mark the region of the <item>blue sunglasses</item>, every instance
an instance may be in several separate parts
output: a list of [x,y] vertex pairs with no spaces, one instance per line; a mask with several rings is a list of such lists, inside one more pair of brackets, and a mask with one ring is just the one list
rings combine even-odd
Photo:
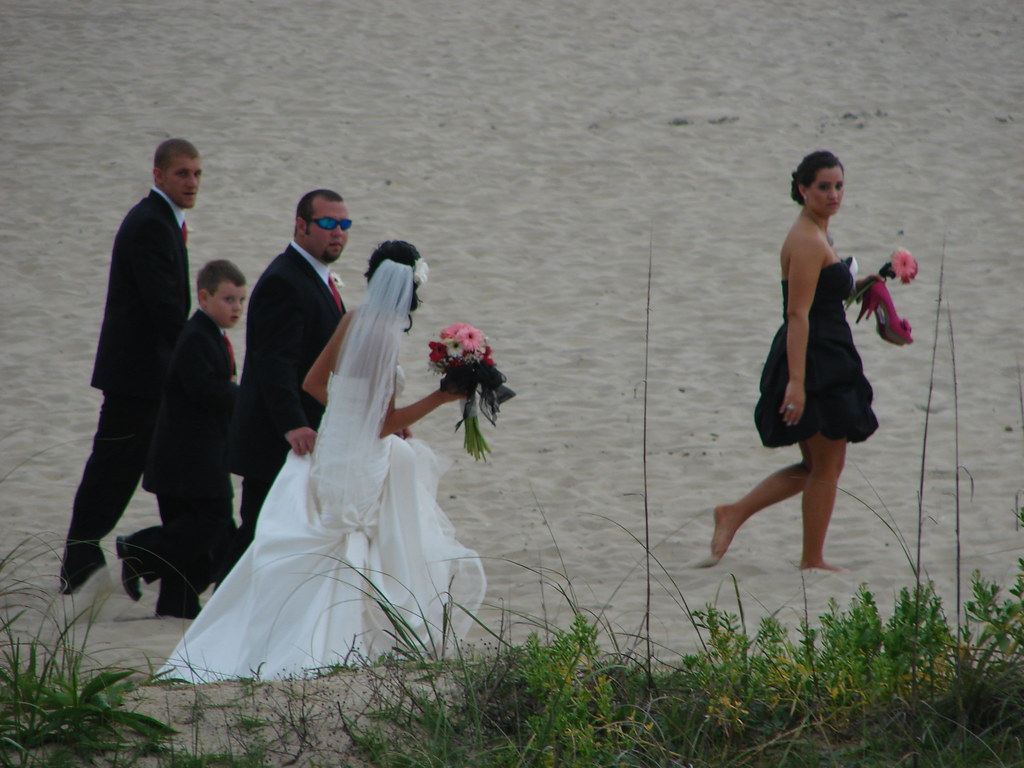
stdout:
[[340,226],[342,231],[346,231],[351,227],[352,223],[351,219],[338,219],[326,217],[310,220],[320,228],[329,231],[331,231]]

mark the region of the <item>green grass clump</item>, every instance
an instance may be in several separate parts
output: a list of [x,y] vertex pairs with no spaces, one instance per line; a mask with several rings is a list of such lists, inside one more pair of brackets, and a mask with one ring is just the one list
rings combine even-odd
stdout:
[[124,708],[126,694],[135,689],[134,670],[102,669],[87,671],[80,651],[65,644],[63,633],[51,647],[38,639],[21,637],[14,626],[21,614],[0,619],[0,766],[55,765],[81,765],[83,759],[99,753],[120,752],[128,748],[141,753],[151,750],[174,731],[169,726],[151,717]]
[[930,583],[900,592],[891,618],[882,620],[873,595],[863,586],[844,611],[833,602],[816,629],[804,623],[794,640],[777,620],[765,617],[752,637],[743,631],[738,617],[709,605],[693,614],[704,643],[703,651],[656,663],[599,649],[595,624],[579,612],[568,630],[554,630],[546,643],[536,633],[522,646],[504,645],[488,656],[418,671],[415,681],[387,686],[386,704],[347,728],[369,761],[384,768],[423,766],[727,766],[817,768],[824,766],[1024,766],[1024,561],[1021,576],[1007,595],[975,574],[972,599],[965,606],[965,625],[952,628]]
[[599,643],[599,619],[577,610],[568,629],[545,626],[518,645],[495,635],[498,645],[476,655],[435,662],[422,644],[412,643],[359,672],[371,687],[369,702],[360,712],[350,712],[312,682],[282,685],[272,706],[259,710],[250,691],[224,719],[227,735],[213,751],[202,752],[198,731],[192,744],[171,741],[172,727],[130,708],[133,680],[151,681],[141,670],[91,668],[71,641],[70,626],[47,643],[14,628],[21,615],[0,622],[0,766],[61,768],[94,765],[115,768],[256,768],[281,755],[281,763],[312,766],[346,764],[348,749],[321,737],[344,731],[364,764],[382,768],[570,768],[655,766],[669,768],[890,768],[982,768],[1024,765],[1024,562],[1014,584],[1006,590],[974,573],[969,596],[952,622],[929,582],[899,592],[889,618],[882,617],[873,594],[863,585],[844,609],[834,601],[814,625],[807,618],[794,632],[768,616],[749,634],[741,618],[711,604],[690,613],[702,643],[698,652],[656,659],[628,650],[605,651]]

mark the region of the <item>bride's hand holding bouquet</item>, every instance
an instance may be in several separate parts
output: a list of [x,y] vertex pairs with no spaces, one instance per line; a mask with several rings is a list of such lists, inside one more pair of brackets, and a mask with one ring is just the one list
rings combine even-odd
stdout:
[[465,323],[455,323],[441,330],[438,340],[430,341],[429,368],[435,372],[444,375],[440,385],[443,391],[465,398],[463,417],[456,425],[456,429],[465,423],[465,448],[476,460],[485,459],[491,451],[480,429],[479,418],[480,413],[494,426],[500,404],[514,396],[514,392],[504,385],[506,378],[494,365],[491,348],[481,331]]

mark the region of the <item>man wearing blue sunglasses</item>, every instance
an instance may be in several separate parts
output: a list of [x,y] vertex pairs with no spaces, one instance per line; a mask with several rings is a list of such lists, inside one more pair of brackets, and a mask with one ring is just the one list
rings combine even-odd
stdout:
[[346,204],[338,193],[328,189],[316,189],[304,195],[297,205],[292,242],[264,271],[252,290],[247,313],[245,359],[229,439],[229,460],[231,471],[243,477],[240,510],[241,524],[223,564],[218,582],[224,578],[252,540],[259,510],[290,449],[301,455],[311,452],[324,408],[301,389],[303,379],[346,311],[328,267],[338,260],[346,245],[352,224]]

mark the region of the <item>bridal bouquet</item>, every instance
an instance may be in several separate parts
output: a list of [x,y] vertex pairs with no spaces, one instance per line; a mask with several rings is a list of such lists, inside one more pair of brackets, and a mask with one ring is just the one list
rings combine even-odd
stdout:
[[[898,249],[891,255],[889,260],[879,269],[878,274],[884,278],[898,278],[903,284],[909,284],[918,274],[918,264],[910,252],[904,249]],[[855,302],[860,300],[864,294],[870,287],[872,283],[867,283],[847,300],[846,305],[847,309]]]
[[440,385],[447,391],[464,393],[468,395],[463,408],[463,418],[456,425],[456,430],[464,423],[465,449],[476,460],[484,459],[491,450],[484,438],[480,428],[479,417],[481,413],[494,425],[500,404],[514,396],[514,392],[504,385],[505,377],[494,365],[491,348],[481,331],[465,323],[455,323],[441,330],[438,340],[429,342],[429,368],[444,376]]

